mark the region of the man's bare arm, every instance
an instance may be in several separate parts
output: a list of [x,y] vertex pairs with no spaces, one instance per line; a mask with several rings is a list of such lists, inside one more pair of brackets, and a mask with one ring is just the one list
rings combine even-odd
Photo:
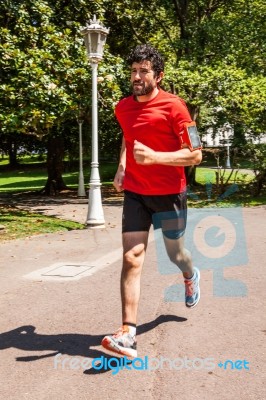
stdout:
[[172,152],[157,152],[141,143],[135,140],[134,145],[134,157],[137,164],[148,165],[156,164],[174,166],[188,166],[200,164],[202,158],[202,154],[201,150],[190,151],[188,148],[183,148],[179,150]]
[[123,136],[122,143],[120,154],[120,158],[118,168],[116,174],[114,178],[113,184],[117,191],[120,192],[123,190],[123,183],[125,174],[126,162],[126,151],[125,140]]

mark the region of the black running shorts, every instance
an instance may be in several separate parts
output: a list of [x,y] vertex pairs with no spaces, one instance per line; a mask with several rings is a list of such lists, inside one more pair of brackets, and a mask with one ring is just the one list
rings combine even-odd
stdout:
[[162,195],[142,195],[124,190],[124,200],[122,222],[122,232],[150,231],[149,230],[152,223],[155,229],[161,228],[164,235],[171,239],[176,239],[184,235],[187,217],[187,198],[186,191],[178,194]]

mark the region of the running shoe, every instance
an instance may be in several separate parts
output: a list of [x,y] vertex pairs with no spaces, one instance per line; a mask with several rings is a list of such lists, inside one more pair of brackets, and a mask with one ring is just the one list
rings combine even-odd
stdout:
[[137,356],[137,348],[136,337],[132,337],[129,333],[129,329],[128,326],[124,325],[113,335],[111,336],[105,336],[102,341],[101,344],[104,348],[108,350],[124,356],[127,356],[132,358],[136,358]]
[[186,279],[184,280],[185,284],[185,303],[187,307],[191,308],[195,307],[198,303],[200,299],[200,289],[199,285],[200,277],[200,271],[196,268],[194,268],[194,274],[191,279]]

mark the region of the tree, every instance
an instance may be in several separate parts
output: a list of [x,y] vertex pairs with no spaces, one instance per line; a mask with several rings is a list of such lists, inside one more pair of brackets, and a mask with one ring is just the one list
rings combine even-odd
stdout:
[[158,47],[166,60],[166,77],[164,81],[165,88],[181,96],[186,100],[193,119],[197,120],[197,125],[203,134],[210,126],[217,132],[227,121],[234,127],[235,135],[234,144],[244,143],[245,134],[260,135],[265,131],[265,66],[264,61],[265,51],[265,3],[261,0],[254,1],[236,0],[184,0],[128,1],[116,1],[106,0],[101,2],[105,11],[104,15],[111,27],[111,32],[109,40],[111,52],[124,56],[128,51],[123,44],[129,42],[134,46],[139,43],[148,41]]
[[[81,107],[85,119],[90,125],[91,85],[91,74],[80,29],[88,17],[87,12],[89,8],[83,0],[79,1],[79,12],[73,15],[77,7],[77,2],[27,0],[26,2],[7,0],[1,3],[1,11],[0,50],[1,54],[0,67],[1,78],[0,93],[0,121],[2,134],[15,143],[18,134],[34,135],[47,144],[48,152],[47,156],[48,178],[45,188],[45,193],[49,194],[51,186],[55,186],[57,190],[66,189],[62,178],[65,137],[77,132],[69,127],[78,125],[76,119]],[[102,93],[100,100],[101,112],[106,116],[105,121],[110,120],[111,113],[103,92],[107,91],[109,96],[115,101],[117,90],[112,94],[116,80],[104,78],[112,75],[113,71],[119,69],[119,62],[110,55],[108,60],[114,64],[102,70],[103,82],[100,89]]]
[[[4,0],[1,4],[0,57],[0,118],[1,134],[12,139],[19,133],[35,135],[49,142],[49,149],[54,147],[53,140],[65,142],[66,146],[76,140],[71,138],[77,129],[76,117],[80,106],[87,121],[90,125],[90,71],[80,30],[85,21],[95,13],[110,30],[103,62],[99,66],[99,126],[101,155],[116,154],[120,140],[120,131],[113,117],[113,106],[121,96],[128,94],[127,66],[124,60],[130,48],[138,43],[149,42],[159,48],[166,61],[166,77],[164,81],[165,88],[175,92],[185,99],[201,133],[211,127],[217,130],[227,120],[235,129],[235,143],[241,143],[245,133],[259,135],[265,131],[265,67],[264,63],[265,45],[265,3],[261,0],[154,0],[98,0],[94,2],[56,0],[28,0],[24,1]],[[54,167],[48,171],[48,183],[56,180],[59,191],[64,186],[61,179],[53,174]],[[60,156],[56,151],[54,156],[60,163],[64,155],[62,143]]]
[[[78,107],[79,98],[83,93],[90,77],[89,71],[82,48],[82,37],[73,38],[71,29],[67,27],[59,27],[53,22],[54,10],[49,6],[49,2],[43,1],[29,0],[25,2],[4,1],[1,5],[1,79],[0,94],[1,98],[0,113],[1,130],[15,142],[18,133],[29,135],[34,135],[39,138],[48,137],[48,180],[45,191],[49,193],[50,182],[56,181],[57,190],[65,188],[62,178],[58,176],[58,168],[54,168],[54,163],[50,161],[55,155],[53,148],[57,145],[56,157],[61,164],[64,154],[62,145],[58,147],[58,143],[63,141],[60,126],[70,112],[75,112]],[[74,55],[79,55],[78,60],[74,60]]]

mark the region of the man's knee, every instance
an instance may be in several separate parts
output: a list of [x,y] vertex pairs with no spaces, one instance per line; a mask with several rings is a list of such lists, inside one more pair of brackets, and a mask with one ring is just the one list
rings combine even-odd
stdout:
[[182,262],[183,262],[183,261],[185,257],[186,256],[182,253],[184,252],[177,252],[179,253],[174,252],[174,253],[172,252],[170,253],[168,253],[168,254],[170,261],[176,264],[178,264]]
[[127,266],[138,267],[142,265],[145,256],[146,246],[147,246],[148,232],[133,232],[129,233],[123,233],[123,264]]
[[126,251],[124,251],[123,258],[124,263],[123,263],[125,266],[134,267],[136,268],[141,267],[144,258],[145,252],[145,248],[143,244],[139,244],[139,245],[133,247],[133,248]]

